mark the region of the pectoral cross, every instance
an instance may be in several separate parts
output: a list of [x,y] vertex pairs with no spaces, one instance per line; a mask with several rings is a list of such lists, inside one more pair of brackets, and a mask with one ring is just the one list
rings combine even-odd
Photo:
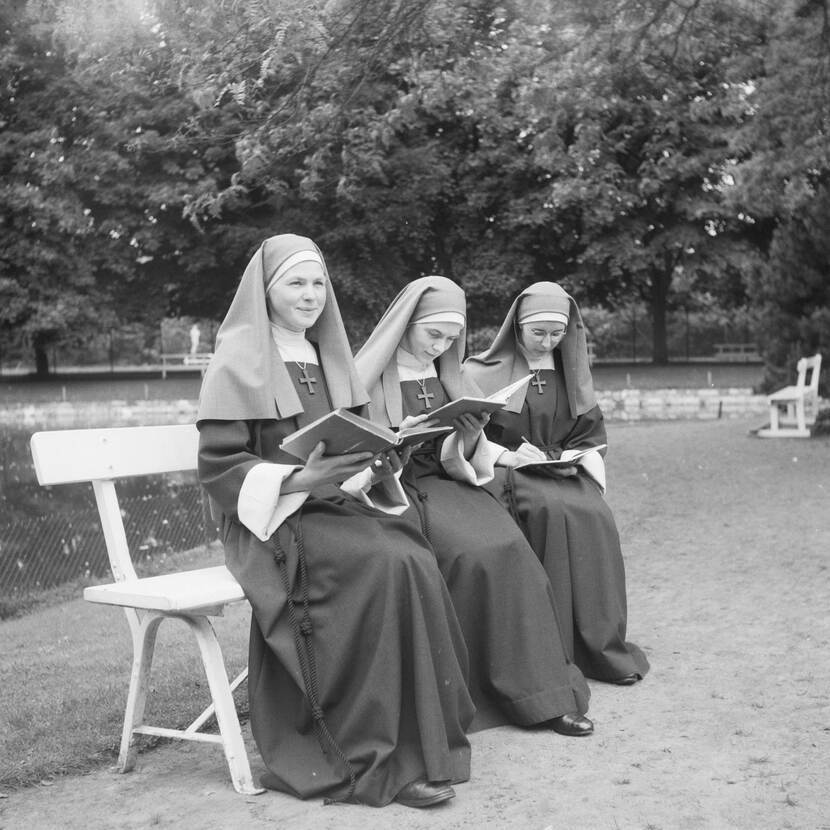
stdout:
[[310,395],[314,395],[315,393],[313,386],[314,383],[318,382],[316,378],[308,375],[305,365],[297,364],[302,371],[302,375],[298,378],[299,382],[305,384]]
[[422,380],[417,380],[422,391],[416,395],[417,399],[424,401],[424,409],[430,409],[431,407],[430,400],[436,396],[432,393],[427,392],[426,387],[426,379]]
[[535,386],[539,395],[544,394],[543,388],[547,382],[541,379],[540,376],[539,371],[537,370],[532,381],[530,381],[531,385]]

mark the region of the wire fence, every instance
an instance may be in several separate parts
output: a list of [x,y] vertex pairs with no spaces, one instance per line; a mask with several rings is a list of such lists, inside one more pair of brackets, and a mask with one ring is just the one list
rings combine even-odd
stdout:
[[[89,580],[110,576],[109,563],[97,508],[77,506],[29,518],[17,518],[13,522],[0,525],[0,605],[13,605],[15,599],[50,589],[74,580]],[[203,492],[197,483],[183,483],[175,481],[163,483],[160,491],[119,498],[129,547],[137,567],[150,564],[169,554],[207,544],[217,538],[217,532],[209,513]]]

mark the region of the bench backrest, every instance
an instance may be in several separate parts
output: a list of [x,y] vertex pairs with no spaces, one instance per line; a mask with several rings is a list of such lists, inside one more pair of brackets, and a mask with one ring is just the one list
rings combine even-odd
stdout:
[[[797,371],[798,373],[796,386],[806,388],[816,393],[818,390],[822,357],[820,353],[816,353],[815,355],[799,359],[797,363]],[[808,382],[807,377],[808,373],[811,373]]]
[[113,574],[117,582],[136,578],[128,546],[114,481],[118,478],[197,469],[198,432],[194,424],[60,430],[36,432],[31,439],[31,449],[38,482],[42,485],[50,485],[88,481],[92,483]]

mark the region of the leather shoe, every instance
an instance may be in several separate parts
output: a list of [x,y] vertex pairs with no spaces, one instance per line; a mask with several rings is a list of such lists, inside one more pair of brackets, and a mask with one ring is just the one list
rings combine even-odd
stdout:
[[576,714],[567,714],[548,720],[545,725],[560,734],[567,736],[572,736],[576,737],[587,736],[593,733],[594,729],[593,722],[586,717]]
[[641,678],[639,674],[634,673],[611,680],[611,682],[616,685],[625,686],[630,686],[636,684]]
[[394,800],[405,806],[415,808],[426,808],[447,801],[455,796],[455,792],[448,782],[415,781],[404,787],[396,796]]

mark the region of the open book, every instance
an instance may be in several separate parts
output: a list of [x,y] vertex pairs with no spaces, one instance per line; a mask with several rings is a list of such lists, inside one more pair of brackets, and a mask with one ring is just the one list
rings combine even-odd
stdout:
[[563,450],[559,459],[551,459],[543,461],[533,461],[516,465],[514,469],[522,469],[527,471],[531,471],[536,468],[544,468],[557,467],[561,468],[573,466],[584,456],[594,451],[604,449],[608,444],[601,444],[599,445],[578,449]]
[[528,375],[500,389],[488,396],[479,398],[467,396],[456,399],[434,410],[427,410],[428,417],[427,422],[436,426],[451,427],[454,419],[465,413],[470,413],[478,416],[504,408],[513,396],[524,392],[533,374]]
[[318,443],[322,440],[326,445],[325,455],[338,455],[362,452],[378,453],[386,450],[403,448],[449,432],[449,427],[424,427],[419,425],[406,430],[396,431],[376,424],[343,408],[338,408],[315,420],[286,437],[280,444],[280,448],[301,460],[305,461]]

